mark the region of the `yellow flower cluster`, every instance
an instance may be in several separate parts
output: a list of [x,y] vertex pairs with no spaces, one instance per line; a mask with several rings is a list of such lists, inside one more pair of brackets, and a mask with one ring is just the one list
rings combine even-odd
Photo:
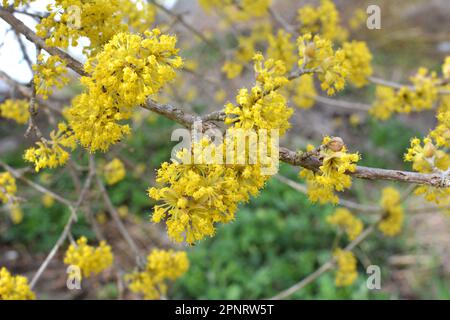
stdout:
[[310,33],[314,35],[319,35],[324,38],[333,41],[343,41],[348,37],[348,32],[340,26],[340,15],[333,2],[329,0],[322,0],[320,6],[316,7],[309,5],[304,6],[298,10],[298,21],[300,25],[300,34]]
[[425,68],[420,68],[417,73],[410,79],[413,85],[414,89],[412,92],[404,89],[400,89],[398,95],[403,97],[404,104],[402,104],[400,108],[400,112],[408,113],[412,111],[418,111],[431,109],[433,105],[437,98],[438,92],[438,88],[437,88],[439,80],[435,72],[430,72]]
[[[450,156],[444,151],[439,149],[430,137],[423,138],[423,145],[420,139],[416,138],[411,140],[411,146],[408,150],[407,154],[405,154],[405,161],[412,162],[414,170],[423,173],[441,172],[444,175],[450,167]],[[415,195],[424,195],[424,198],[428,201],[437,203],[439,206],[444,207],[449,204],[450,188],[435,188],[427,186],[421,186],[415,189]]]
[[148,30],[155,20],[156,12],[155,6],[147,1],[143,0],[130,1],[132,0],[119,0],[120,9],[124,16],[124,21],[133,32],[143,33]]
[[8,207],[9,211],[10,218],[14,225],[15,224],[19,224],[23,221],[23,217],[24,215],[22,209],[18,203],[16,202],[12,203],[10,203]]
[[337,249],[333,255],[337,264],[337,271],[335,277],[335,282],[336,286],[341,287],[349,286],[354,283],[358,276],[357,269],[357,261],[354,255],[351,251],[341,250],[343,249]]
[[309,109],[314,105],[317,94],[314,83],[314,77],[309,74],[305,74],[300,77],[290,82],[288,89],[289,92],[293,92],[292,100],[295,105],[300,108],[305,109]]
[[32,147],[26,150],[24,154],[24,158],[26,161],[34,163],[36,172],[38,172],[43,168],[54,168],[64,165],[70,157],[70,155],[67,151],[68,147],[73,150],[76,148],[76,141],[73,134],[65,123],[62,122],[58,124],[58,131],[51,131],[50,136],[50,140],[44,139],[35,143],[37,147]]
[[119,182],[125,178],[126,174],[125,166],[124,165],[120,159],[115,158],[107,164],[105,165],[104,170],[104,176],[108,185],[113,185]]
[[447,56],[442,67],[442,73],[444,78],[446,79],[450,79],[450,56]]
[[0,202],[2,202],[5,204],[12,202],[11,199],[15,194],[17,192],[17,188],[15,178],[8,172],[4,172],[0,173]]
[[435,140],[437,145],[441,147],[445,146],[446,147],[450,147],[450,95],[445,95],[440,98],[440,103],[437,112],[437,118],[438,122],[436,127],[431,131],[429,135]]
[[326,220],[329,224],[337,226],[343,229],[347,235],[350,240],[354,240],[359,236],[363,229],[363,224],[361,220],[353,215],[348,209],[342,208],[338,208],[332,215],[328,216]]
[[144,299],[150,299],[148,300],[158,299],[167,294],[167,280],[173,281],[182,276],[189,269],[189,261],[186,252],[176,252],[172,250],[167,251],[155,249],[147,256],[147,263],[143,272],[137,272],[126,275],[126,280],[129,281],[128,287],[132,292],[144,294]]
[[450,157],[443,151],[438,149],[433,142],[431,138],[427,137],[423,139],[423,146],[420,139],[416,138],[411,140],[411,146],[408,150],[407,154],[405,154],[405,161],[413,163],[413,170],[424,173],[430,173],[437,169],[443,171],[447,170],[450,165]]
[[374,117],[380,120],[385,120],[389,119],[396,109],[397,105],[397,98],[394,89],[384,86],[377,86],[375,94],[376,97],[374,102],[368,112]]
[[[209,164],[198,160],[211,152],[213,160],[221,148],[224,156],[226,146],[222,144],[217,146],[206,139],[192,146],[192,150],[196,150],[195,159],[190,159],[192,164],[185,164],[174,161],[170,163],[163,163],[157,174],[156,182],[161,186],[149,188],[148,192],[150,197],[163,203],[154,206],[152,221],[159,224],[165,218],[169,237],[178,242],[185,241],[190,244],[202,239],[206,236],[214,236],[216,223],[228,223],[233,220],[239,203],[248,201],[250,197],[256,195],[264,185],[267,177],[261,175],[259,165],[237,165]],[[186,159],[187,150],[183,149],[177,156],[181,159]]]
[[283,30],[279,30],[276,35],[270,34],[268,38],[268,43],[267,54],[268,58],[272,59],[276,61],[279,60],[283,62],[288,70],[290,70],[294,67],[296,62],[298,58],[296,54],[296,50],[295,43],[291,42],[292,35]]
[[182,60],[178,55],[178,50],[175,46],[177,41],[175,36],[162,35],[158,29],[146,32],[144,37],[127,33],[116,34],[104,47],[102,51],[86,63],[85,70],[92,75],[81,79],[86,88],[86,92],[75,98],[69,111],[69,123],[80,143],[92,152],[99,150],[106,151],[110,145],[121,140],[123,136],[130,133],[130,127],[119,122],[130,118],[133,108],[144,103],[148,96],[158,93],[162,86],[175,77],[175,70],[182,66]]
[[[273,160],[260,154],[255,165],[244,157],[251,146],[246,146],[244,154],[238,153],[234,138],[227,135],[225,141],[217,144],[206,138],[194,142],[190,150],[183,149],[177,156],[183,162],[164,163],[159,170],[156,181],[161,186],[149,188],[149,196],[162,203],[155,206],[152,220],[157,223],[165,219],[169,236],[177,242],[185,241],[190,244],[207,236],[212,236],[215,232],[215,223],[227,223],[233,220],[239,203],[245,202],[252,196],[256,195],[266,182],[267,176],[262,175],[262,164],[273,166]],[[289,126],[288,120],[293,111],[286,106],[286,99],[276,91],[289,82],[285,76],[286,70],[283,62],[270,59],[265,62],[261,54],[257,54],[254,58],[255,62],[256,82],[250,93],[245,89],[241,89],[237,98],[237,107],[231,103],[225,106],[226,124],[231,125],[226,133],[239,133],[239,129],[276,129],[282,136]],[[229,150],[234,150],[234,159],[228,159]],[[268,144],[267,149],[276,147]]]
[[233,124],[234,128],[259,130],[257,129],[278,129],[280,135],[283,135],[290,126],[289,119],[294,111],[287,106],[286,98],[281,94],[277,90],[289,82],[285,75],[286,71],[285,64],[281,61],[276,61],[272,59],[264,60],[262,54],[257,54],[254,58],[255,63],[256,83],[250,92],[245,88],[241,89],[236,99],[237,106],[229,102],[225,107],[225,112],[227,116],[225,120],[225,124]]
[[342,48],[345,54],[345,58],[348,65],[347,67],[349,71],[348,78],[349,82],[358,88],[365,86],[368,82],[368,77],[372,75],[373,71],[371,64],[372,59],[372,55],[365,42],[359,41],[353,41],[351,42],[345,42]]
[[395,189],[391,187],[383,188],[380,204],[384,211],[384,214],[382,219],[378,225],[378,229],[387,236],[395,236],[401,232],[404,218],[403,210],[400,204],[401,197],[399,192]]
[[437,118],[438,122],[436,127],[430,132],[429,136],[433,138],[437,146],[442,147],[450,147],[450,96],[442,96],[441,99],[441,103],[437,114]]
[[34,1],[35,0],[2,0],[2,6],[5,7],[9,7],[11,4],[13,7],[17,7],[26,5]]
[[[23,218],[23,213],[21,208],[19,204],[16,200],[15,195],[17,191],[16,181],[14,177],[8,172],[2,172],[0,175],[0,204],[2,203],[6,205],[6,209],[9,211],[9,215],[11,220],[14,224],[18,224],[22,222]],[[0,295],[0,301],[1,299],[1,293]]]
[[55,200],[53,196],[47,193],[42,196],[41,201],[44,207],[46,208],[50,208],[54,205],[55,201]]
[[223,71],[229,79],[233,79],[237,77],[241,74],[243,70],[245,65],[253,59],[256,49],[257,44],[260,42],[266,41],[268,32],[271,34],[271,29],[270,25],[266,24],[260,25],[258,24],[252,28],[250,34],[247,36],[238,35],[238,45],[236,49],[233,54],[232,59],[226,61],[222,69],[222,73]]
[[56,1],[48,6],[49,16],[45,17],[36,27],[38,36],[46,39],[46,44],[50,46],[56,46],[66,48],[70,45],[77,46],[80,38],[85,37],[89,39],[90,43],[88,47],[84,48],[84,52],[95,52],[98,50],[117,33],[123,31],[127,30],[126,25],[122,24],[121,5],[121,0],[54,0]]
[[4,266],[0,270],[0,300],[33,300],[36,298],[35,295],[29,287],[27,278],[23,276],[13,276]]
[[[342,191],[351,187],[352,181],[348,173],[356,171],[356,164],[360,159],[359,153],[348,153],[345,146],[340,138],[333,138],[326,136],[323,140],[322,145],[319,150],[317,155],[322,162],[322,164],[317,172],[306,169],[302,169],[299,174],[300,177],[306,179],[309,199],[313,202],[328,203],[326,202],[338,203],[339,199],[333,191]],[[312,152],[314,146],[309,146],[307,151]]]
[[61,89],[69,82],[69,78],[67,76],[67,71],[66,62],[57,56],[50,56],[46,57],[42,54],[40,54],[37,59],[37,64],[33,65],[34,76],[33,80],[37,95],[42,95],[45,100],[49,97],[47,96],[52,94],[52,87],[55,87]]
[[29,101],[22,99],[18,100],[8,99],[0,104],[0,116],[7,119],[11,119],[15,121],[19,124],[24,124],[28,122],[29,118],[29,113],[28,109],[29,105]]
[[87,239],[83,236],[77,240],[77,245],[71,244],[66,252],[64,259],[64,263],[68,265],[74,265],[79,267],[84,277],[89,278],[93,274],[98,274],[112,265],[113,261],[113,255],[111,251],[111,247],[101,240],[99,247],[94,247],[87,244]]
[[233,79],[237,77],[242,74],[243,68],[243,64],[241,63],[236,62],[232,61],[226,61],[223,66],[222,68],[222,72],[226,75],[228,79]]
[[337,92],[343,90],[345,86],[345,80],[349,73],[348,64],[344,50],[340,49],[334,51],[330,40],[321,37],[317,35],[313,37],[310,33],[298,38],[298,47],[300,58],[298,62],[300,68],[304,68],[313,69],[318,75],[321,85],[322,90],[326,91],[328,95],[333,95]]
[[395,90],[389,87],[377,86],[376,93],[376,99],[371,108],[370,113],[376,118],[383,120],[388,119],[394,112],[403,113],[417,112],[432,109],[438,97],[439,79],[434,72],[430,73],[426,68],[420,68],[417,73],[417,74],[411,77],[412,87],[404,86],[397,90]]
[[269,8],[271,4],[272,0],[199,0],[199,3],[205,11],[209,12],[213,10],[218,10],[222,11],[229,17],[239,21],[244,21],[254,17],[261,17],[267,14]]
[[353,13],[351,18],[349,20],[349,26],[352,31],[359,29],[365,25],[366,25],[367,17],[368,16],[365,10],[361,9],[356,9]]

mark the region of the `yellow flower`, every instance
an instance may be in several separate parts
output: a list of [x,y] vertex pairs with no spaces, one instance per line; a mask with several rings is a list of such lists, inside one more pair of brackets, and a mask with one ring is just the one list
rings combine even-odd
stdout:
[[259,17],[263,16],[267,13],[270,6],[272,0],[199,0],[199,3],[205,11],[209,12],[214,9],[224,11],[226,15],[233,19],[233,20],[244,21],[254,17]]
[[24,124],[28,122],[29,118],[29,110],[28,112],[29,105],[29,101],[23,99],[21,100],[16,100],[8,99],[0,104],[0,116],[7,119],[11,119],[15,121],[19,124]]
[[235,62],[230,61],[226,61],[222,68],[222,72],[225,73],[228,79],[233,79],[241,75],[243,69],[243,65]]
[[[260,165],[248,165],[248,161],[241,164],[227,165],[202,162],[210,149],[214,161],[219,153],[225,157],[226,145],[233,142],[217,145],[207,140],[204,140],[191,146],[195,157],[189,158],[190,154],[185,149],[179,152],[178,157],[185,160],[189,159],[191,164],[185,164],[174,161],[170,163],[163,163],[158,171],[156,181],[159,186],[150,188],[148,192],[149,196],[159,202],[154,207],[152,221],[158,223],[165,220],[169,237],[178,242],[186,241],[189,245],[207,236],[214,236],[216,223],[230,223],[234,218],[238,204],[249,200],[250,196],[256,195],[269,177],[261,175]],[[225,159],[223,158],[221,163],[225,163]],[[234,163],[240,163],[239,159]]]
[[43,204],[45,208],[51,208],[54,204],[55,200],[52,195],[45,193],[42,197],[42,204]]
[[[405,161],[413,163],[412,167],[416,171],[423,173],[441,172],[444,178],[445,173],[450,167],[450,157],[448,153],[441,149],[439,149],[440,144],[433,142],[433,138],[427,137],[422,141],[417,138],[411,139],[411,146],[405,156]],[[450,188],[438,188],[427,186],[421,186],[415,189],[415,195],[423,195],[426,201],[434,202],[439,205],[439,207],[444,208],[450,204]],[[445,139],[445,129],[438,126],[438,130],[442,130],[444,134],[440,136],[436,135],[436,131],[430,133],[431,136],[437,138],[436,140],[441,142],[441,145],[445,145],[445,140],[441,140],[438,138]]]
[[35,300],[35,294],[31,290],[28,284],[27,278],[23,276],[13,276],[4,266],[0,270],[0,300]]
[[441,147],[445,146],[446,147],[450,147],[450,95],[440,97],[440,102],[437,113],[437,117],[438,123],[436,127],[430,132],[430,136],[434,139],[437,145]]
[[394,112],[396,108],[397,100],[395,92],[392,88],[384,86],[377,86],[375,95],[376,95],[375,101],[369,111],[372,116],[380,120],[385,120],[389,119]]
[[124,205],[123,205],[119,207],[118,207],[117,211],[120,217],[122,218],[126,218],[129,214],[129,210],[128,206]]
[[12,200],[17,190],[16,182],[13,176],[8,172],[4,172],[0,173],[0,202],[2,202],[5,204],[12,202],[14,202]]
[[11,4],[13,7],[17,7],[26,5],[34,1],[35,0],[2,0],[2,6],[5,7],[9,7]]
[[438,84],[439,80],[434,72],[430,73],[424,68],[420,68],[416,75],[410,78],[413,85],[410,87],[404,86],[396,91],[391,88],[379,86],[376,91],[376,99],[370,111],[373,116],[382,120],[388,119],[393,112],[404,113],[417,112],[432,109],[438,97]]
[[95,217],[97,222],[101,225],[103,225],[107,222],[108,218],[108,217],[105,212],[101,211],[101,212],[96,213]]
[[82,78],[82,82],[88,90],[74,99],[68,115],[70,125],[80,143],[92,152],[99,150],[106,151],[110,145],[119,141],[126,135],[130,133],[130,127],[120,122],[130,118],[135,107],[144,103],[148,96],[156,94],[169,81],[175,78],[175,70],[182,67],[182,59],[177,55],[176,36],[161,35],[160,30],[146,31],[144,37],[127,33],[116,34],[95,57],[90,58],[85,65],[85,70],[92,76]]
[[23,220],[23,212],[19,204],[17,203],[13,203],[9,205],[9,208],[10,212],[9,212],[11,220],[14,224],[20,224]]
[[344,208],[339,208],[335,210],[333,215],[327,217],[326,221],[330,224],[337,226],[343,229],[346,233],[349,239],[352,240],[356,239],[363,230],[363,224],[361,220],[356,217],[348,210]]
[[126,174],[125,166],[124,165],[120,159],[116,158],[105,165],[104,170],[104,174],[106,181],[108,185],[113,185],[121,181],[125,178]]
[[328,95],[333,95],[337,92],[343,90],[345,86],[345,80],[349,73],[349,64],[346,58],[345,52],[341,49],[334,51],[330,40],[322,38],[317,35],[313,37],[310,33],[299,37],[298,40],[299,59],[298,64],[300,68],[313,69],[318,75],[321,85],[322,90],[326,91]]
[[137,9],[131,10],[134,4],[130,1],[120,0],[55,0],[56,1],[48,6],[50,13],[47,17],[43,18],[36,27],[38,36],[46,39],[46,44],[50,46],[54,46],[66,48],[70,45],[77,46],[80,38],[85,37],[89,38],[89,45],[83,49],[84,53],[96,53],[108,41],[116,34],[122,31],[128,31],[128,26],[121,22],[127,12],[130,16],[128,22],[134,27],[140,27],[139,19],[136,13]]
[[387,236],[394,236],[401,232],[402,227],[404,218],[403,210],[400,204],[400,193],[396,189],[389,187],[383,189],[382,196],[380,204],[384,211],[384,215],[382,221],[377,225],[380,231]]
[[70,157],[70,155],[66,149],[69,148],[73,150],[76,148],[76,142],[72,133],[65,123],[59,123],[57,132],[53,131],[50,134],[50,140],[41,140],[36,143],[37,147],[32,147],[26,150],[24,154],[24,158],[26,161],[34,163],[36,172],[39,172],[43,168],[53,168],[64,165]]
[[361,124],[361,118],[359,114],[358,113],[354,113],[349,117],[349,121],[351,125],[355,127]]
[[71,244],[66,252],[64,259],[64,263],[68,265],[73,265],[77,266],[81,269],[83,276],[89,278],[93,274],[98,274],[112,265],[113,261],[113,255],[111,251],[111,247],[101,240],[99,247],[94,247],[87,244],[87,240],[84,236],[77,240],[77,245]]
[[413,170],[424,173],[432,173],[436,169],[443,171],[447,170],[450,166],[450,157],[445,151],[439,150],[433,142],[431,138],[427,137],[423,139],[423,147],[421,140],[417,138],[411,139],[411,146],[408,150],[407,154],[405,154],[405,161],[412,162],[413,164]]
[[270,34],[268,40],[269,45],[267,51],[267,57],[273,59],[282,61],[285,65],[288,70],[291,70],[294,66],[297,60],[296,52],[295,43],[291,42],[292,35],[283,30],[279,30],[277,34],[275,35]]
[[444,78],[449,79],[450,77],[450,56],[447,56],[444,63],[442,67],[442,73]]
[[343,44],[343,50],[345,54],[345,58],[348,65],[347,67],[349,71],[348,78],[349,82],[356,86],[358,88],[365,86],[368,82],[368,77],[372,75],[373,71],[371,64],[372,59],[372,55],[367,46],[365,42],[353,41],[351,42],[347,42]]
[[224,102],[227,96],[227,92],[223,89],[219,89],[215,94],[214,98],[215,102],[220,103]]
[[67,71],[66,62],[57,56],[50,56],[46,58],[43,54],[39,54],[37,61],[37,64],[33,65],[34,76],[33,81],[36,91],[37,95],[42,95],[45,100],[49,97],[47,96],[52,94],[52,87],[62,88],[69,82],[69,78],[67,76]]
[[313,76],[309,74],[306,74],[291,82],[291,86],[290,84],[288,91],[293,91],[293,95],[292,99],[295,105],[300,108],[305,109],[309,109],[314,105],[317,94],[314,84],[314,80]]
[[283,135],[290,126],[289,119],[294,111],[287,106],[286,98],[276,90],[289,83],[285,76],[286,70],[283,61],[275,61],[271,59],[264,61],[262,55],[258,54],[254,57],[255,62],[256,82],[255,86],[250,91],[246,88],[240,89],[238,96],[236,98],[237,106],[229,102],[225,107],[226,118],[225,123],[231,125],[235,128],[250,130],[267,129],[265,130],[278,129],[280,135]]
[[309,199],[313,202],[328,203],[326,202],[338,203],[339,199],[333,191],[343,191],[351,187],[352,181],[348,173],[356,171],[356,164],[360,158],[359,153],[347,153],[347,149],[340,138],[331,138],[327,136],[323,140],[319,156],[322,160],[322,164],[317,173],[307,169],[301,169],[299,176],[305,179],[308,189],[308,193]]
[[176,252],[172,250],[167,251],[155,249],[147,257],[147,262],[144,271],[131,273],[126,275],[125,278],[129,282],[128,286],[131,291],[137,293],[141,293],[144,295],[144,299],[158,299],[167,294],[167,280],[173,281],[182,276],[189,269],[189,261],[186,252]]
[[337,249],[334,253],[334,257],[337,264],[337,270],[335,278],[335,282],[336,286],[341,287],[349,286],[354,283],[358,276],[357,269],[357,262],[352,252],[340,249]]
[[367,18],[367,14],[365,10],[361,9],[356,9],[353,13],[353,14],[349,21],[349,25],[351,30],[356,30],[360,28],[364,25],[366,24]]
[[340,16],[333,2],[329,0],[322,0],[321,5],[316,8],[309,5],[304,6],[298,10],[298,19],[300,26],[300,34],[310,33],[315,35],[319,35],[324,38],[333,41],[343,41],[348,37],[348,32],[340,26]]
[[143,33],[148,30],[155,20],[156,12],[155,6],[148,2],[143,0],[129,1],[131,0],[119,0],[120,11],[123,15],[123,19],[130,29],[134,31],[139,33]]

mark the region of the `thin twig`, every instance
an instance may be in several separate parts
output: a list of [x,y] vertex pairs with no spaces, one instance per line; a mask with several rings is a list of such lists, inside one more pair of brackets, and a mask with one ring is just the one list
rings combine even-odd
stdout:
[[[339,205],[346,207],[346,208],[356,210],[360,212],[375,212],[380,211],[381,207],[374,205],[364,205],[348,200],[339,198]],[[280,175],[276,175],[275,178],[285,184],[298,191],[302,193],[307,194],[307,187],[304,185]]]
[[58,251],[61,246],[69,235],[72,225],[76,220],[76,213],[79,208],[83,202],[85,198],[92,183],[95,173],[93,162],[93,157],[91,154],[90,159],[90,169],[82,190],[79,196],[78,200],[74,206],[69,206],[71,214],[60,236],[50,252],[30,282],[30,288],[34,287],[49,264]]
[[44,39],[43,39],[38,36],[20,20],[15,17],[7,8],[0,7],[0,17],[5,21],[17,32],[23,34],[26,38],[37,46],[45,50],[51,54],[59,57],[66,61],[68,67],[72,69],[82,76],[87,76],[88,74],[84,70],[84,68],[82,64],[67,53],[56,47],[50,46],[47,45]]
[[106,206],[110,214],[118,228],[119,231],[125,240],[132,250],[136,258],[138,266],[142,266],[145,262],[142,256],[138,247],[131,236],[121,220],[119,215],[111,200],[107,191],[100,177],[97,174],[96,178],[97,184]]
[[354,102],[338,100],[321,96],[315,96],[311,98],[317,101],[326,105],[347,109],[357,111],[362,111],[366,112],[372,107],[368,104]]
[[210,40],[198,30],[186,21],[181,14],[178,14],[165,7],[154,0],[149,0],[153,5],[175,19],[188,30],[198,37],[205,43],[209,46],[217,50],[223,55],[222,49],[216,44]]
[[[332,258],[325,263],[315,271],[299,282],[269,299],[274,300],[278,300],[286,298],[305,287],[321,276],[323,274],[333,268],[335,262],[335,258]],[[363,231],[359,236],[345,247],[344,251],[351,251],[362,242],[370,235],[375,231],[376,222]]]

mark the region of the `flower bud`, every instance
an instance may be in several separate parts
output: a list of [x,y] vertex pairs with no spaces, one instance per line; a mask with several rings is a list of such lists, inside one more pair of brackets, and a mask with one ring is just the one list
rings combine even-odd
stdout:
[[306,46],[305,51],[305,56],[311,59],[313,59],[315,55],[315,53],[316,47],[314,43],[310,43]]
[[334,137],[327,143],[326,147],[331,150],[335,152],[337,152],[341,151],[344,146],[344,142],[342,138],[338,137]]
[[435,153],[435,147],[431,142],[427,142],[424,147],[424,151],[423,153],[426,158],[431,158]]

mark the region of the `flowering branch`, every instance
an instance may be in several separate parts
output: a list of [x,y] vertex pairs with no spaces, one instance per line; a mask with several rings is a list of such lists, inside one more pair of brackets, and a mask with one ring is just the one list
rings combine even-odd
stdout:
[[87,75],[82,64],[67,53],[55,47],[48,46],[44,40],[38,36],[20,20],[15,17],[11,12],[4,8],[0,6],[0,17],[12,27],[15,31],[24,35],[29,41],[33,43],[37,46],[45,50],[51,54],[57,56],[61,58],[67,62],[67,66],[69,67],[79,74],[83,76]]
[[[393,170],[358,166],[355,172],[348,173],[354,177],[371,180],[387,180],[433,186],[434,187],[450,187],[450,179],[438,173],[426,174],[407,171]],[[159,104],[149,99],[146,105],[141,107],[158,113],[186,127],[190,127],[198,117],[188,114],[180,109],[169,104]],[[317,171],[322,164],[318,158],[307,154],[301,154],[283,147],[280,147],[280,160],[294,166],[300,166],[310,170]],[[202,117],[201,119],[209,121],[218,121],[222,119],[224,115],[220,112],[216,112]],[[202,125],[207,126],[208,122]]]
[[[355,172],[349,174],[358,178],[373,180],[388,180],[427,185],[435,187],[450,187],[450,179],[438,173],[428,174],[396,170],[391,170],[358,166]],[[66,53],[56,48],[46,46],[44,40],[39,37],[12,14],[4,9],[0,9],[0,17],[10,24],[15,30],[25,35],[26,38],[45,49],[50,53],[58,56],[67,61],[68,66],[81,75],[87,75],[83,68],[82,64]],[[169,104],[159,104],[148,98],[146,104],[141,107],[155,112],[181,124],[186,127],[190,127],[198,117],[184,112],[183,110]],[[280,148],[280,160],[295,166],[300,166],[317,172],[321,164],[320,160],[314,157],[306,157],[286,148]],[[304,74],[313,72],[313,70],[307,70],[299,69],[289,75],[288,79],[292,80]],[[214,117],[206,116],[203,118],[211,121],[223,119],[223,113],[214,113]]]

